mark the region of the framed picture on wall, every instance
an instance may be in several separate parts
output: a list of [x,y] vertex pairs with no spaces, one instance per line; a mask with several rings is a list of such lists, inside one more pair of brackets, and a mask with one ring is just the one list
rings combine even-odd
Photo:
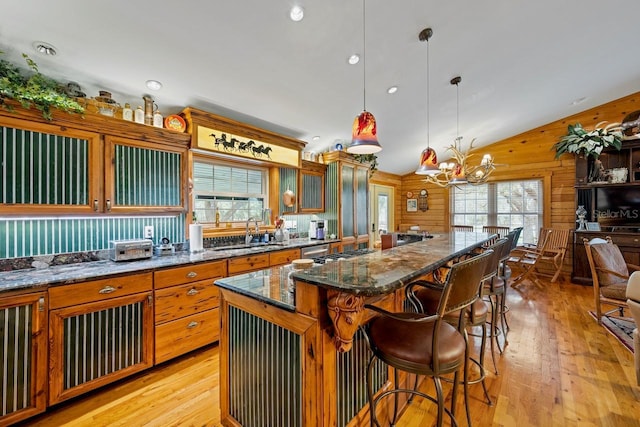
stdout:
[[418,208],[418,203],[417,199],[413,198],[409,199],[407,199],[407,212],[417,212]]

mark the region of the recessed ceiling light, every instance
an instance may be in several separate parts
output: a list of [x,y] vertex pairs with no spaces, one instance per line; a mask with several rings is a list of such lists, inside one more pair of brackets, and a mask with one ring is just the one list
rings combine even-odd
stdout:
[[159,90],[163,87],[162,83],[156,80],[147,80],[146,83],[146,85],[149,89],[154,90]]
[[397,92],[398,91],[398,87],[396,86],[392,86],[388,88],[387,91],[388,94],[393,94]]
[[291,8],[290,13],[290,19],[294,21],[294,22],[298,22],[302,20],[304,17],[304,9],[300,6],[296,5]]
[[52,45],[48,43],[39,41],[37,41],[33,43],[33,45],[34,49],[39,53],[43,55],[56,56],[57,52],[56,48]]
[[360,56],[357,54],[353,54],[348,58],[348,62],[350,65],[354,65],[358,63],[360,60]]
[[313,141],[317,141],[320,140],[320,136],[313,136],[312,139]]

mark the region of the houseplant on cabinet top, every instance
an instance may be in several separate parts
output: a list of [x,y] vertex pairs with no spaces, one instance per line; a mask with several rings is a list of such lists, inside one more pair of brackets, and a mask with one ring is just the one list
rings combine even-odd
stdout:
[[41,74],[38,69],[37,64],[25,54],[22,54],[31,71],[30,76],[25,76],[18,67],[5,60],[0,60],[0,105],[9,111],[13,107],[6,103],[4,99],[12,99],[20,103],[22,107],[29,109],[32,105],[42,112],[43,117],[48,120],[52,119],[52,109],[56,109],[70,113],[83,113],[84,109],[76,100],[70,97],[61,89],[59,84],[54,80]]
[[553,146],[556,151],[555,159],[559,158],[563,153],[573,153],[587,157],[592,156],[597,159],[604,148],[613,148],[617,150],[621,149],[623,137],[622,131],[619,123],[614,123],[601,127],[608,122],[603,122],[597,123],[593,131],[586,131],[580,123],[568,126],[568,133],[564,136]]

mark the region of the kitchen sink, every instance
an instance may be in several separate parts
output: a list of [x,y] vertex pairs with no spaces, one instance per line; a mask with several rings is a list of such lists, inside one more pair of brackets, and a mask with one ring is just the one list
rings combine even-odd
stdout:
[[259,248],[271,246],[284,246],[285,244],[281,242],[254,242],[256,243],[245,244],[241,244],[228,246],[224,246],[212,248],[209,248],[209,250],[216,251],[230,250],[239,249],[246,249]]

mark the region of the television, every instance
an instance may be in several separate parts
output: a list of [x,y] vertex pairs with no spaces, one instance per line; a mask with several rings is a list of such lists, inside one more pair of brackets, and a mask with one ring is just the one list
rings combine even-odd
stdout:
[[640,227],[640,187],[622,186],[600,187],[595,189],[595,196],[594,217],[597,222],[606,227]]

